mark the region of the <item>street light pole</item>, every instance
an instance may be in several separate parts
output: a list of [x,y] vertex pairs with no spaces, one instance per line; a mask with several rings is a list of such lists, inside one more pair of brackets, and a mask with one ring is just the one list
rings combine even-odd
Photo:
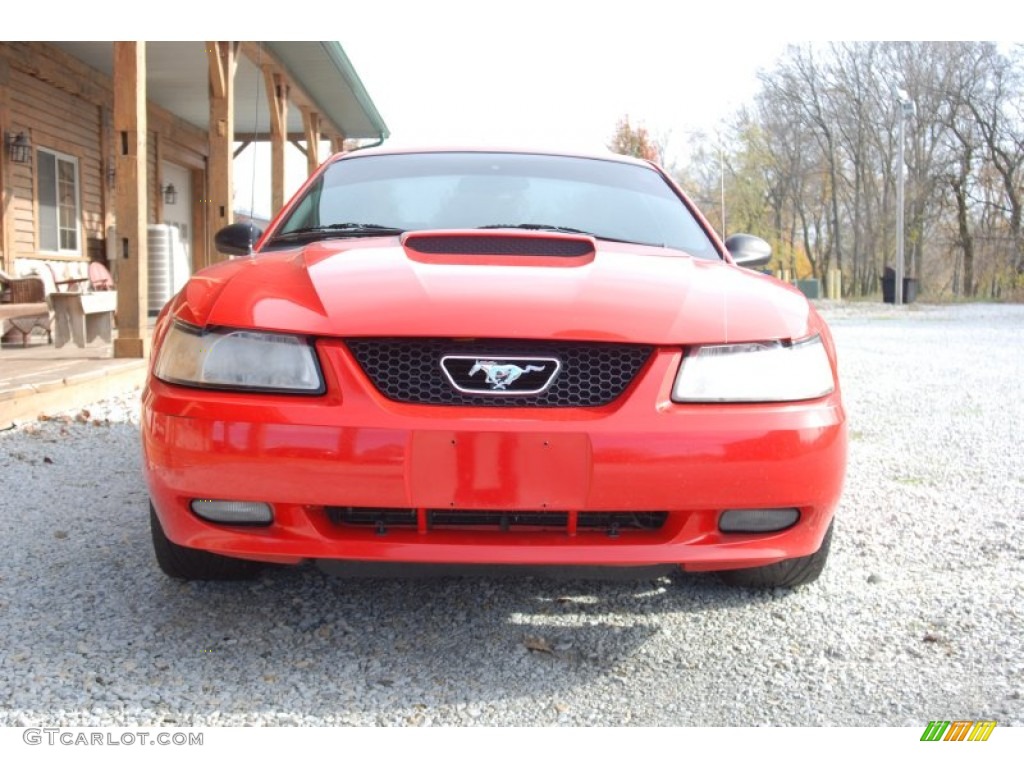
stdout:
[[898,141],[898,177],[897,200],[897,220],[896,224],[897,236],[894,294],[894,304],[899,307],[903,302],[904,252],[904,189],[905,185],[904,156],[904,148],[905,136],[903,103],[901,101],[899,116]]
[[894,297],[894,304],[898,306],[903,303],[905,224],[904,220],[905,174],[905,161],[904,157],[905,147],[905,119],[914,114],[914,105],[907,94],[898,88],[896,92],[899,104],[898,153],[897,223],[897,240]]

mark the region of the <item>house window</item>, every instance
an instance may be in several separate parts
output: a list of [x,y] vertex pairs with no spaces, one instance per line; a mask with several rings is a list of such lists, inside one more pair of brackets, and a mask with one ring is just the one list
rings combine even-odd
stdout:
[[78,162],[76,158],[40,148],[37,153],[39,231],[40,251],[62,253],[80,253],[79,234],[79,183]]

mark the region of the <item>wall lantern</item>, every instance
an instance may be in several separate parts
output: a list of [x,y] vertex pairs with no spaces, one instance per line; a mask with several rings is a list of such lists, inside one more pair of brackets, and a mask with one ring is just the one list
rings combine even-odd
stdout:
[[172,183],[169,183],[162,188],[163,200],[166,205],[175,205],[177,201],[177,191]]
[[20,132],[15,136],[8,132],[5,141],[9,159],[15,163],[29,163],[31,155],[31,145],[28,138],[24,132]]

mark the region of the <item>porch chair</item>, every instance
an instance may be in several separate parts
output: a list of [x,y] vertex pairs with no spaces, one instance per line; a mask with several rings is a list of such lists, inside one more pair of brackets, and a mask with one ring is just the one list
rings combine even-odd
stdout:
[[88,272],[88,276],[93,291],[106,291],[117,290],[111,274],[103,263],[97,261],[93,261],[89,263]]
[[47,263],[46,265],[52,285],[47,285],[48,293],[55,292],[78,292],[83,290],[83,284],[89,282],[89,277],[58,279],[57,274],[52,264]]
[[46,331],[48,343],[52,343],[53,310],[47,297],[46,280],[37,275],[15,278],[0,270],[0,282],[4,287],[0,299],[0,335],[16,333],[21,335],[22,346],[27,346],[27,339],[34,329],[38,328]]

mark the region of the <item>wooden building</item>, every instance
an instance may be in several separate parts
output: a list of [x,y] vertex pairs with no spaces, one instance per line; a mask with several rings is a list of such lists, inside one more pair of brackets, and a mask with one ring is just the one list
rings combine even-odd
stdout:
[[149,249],[154,235],[169,234],[192,272],[223,258],[213,248],[214,233],[233,220],[233,158],[252,141],[267,141],[271,145],[270,184],[274,212],[285,202],[285,147],[290,143],[302,149],[310,172],[321,162],[321,143],[338,152],[345,141],[381,142],[388,130],[339,44],[327,42],[0,42],[0,131],[4,144],[0,159],[0,270],[17,277],[52,268],[58,279],[84,277],[90,260],[103,261],[113,273],[118,289],[118,335],[115,356],[145,356],[147,349],[146,327],[150,308],[150,271],[161,274],[164,251]]

